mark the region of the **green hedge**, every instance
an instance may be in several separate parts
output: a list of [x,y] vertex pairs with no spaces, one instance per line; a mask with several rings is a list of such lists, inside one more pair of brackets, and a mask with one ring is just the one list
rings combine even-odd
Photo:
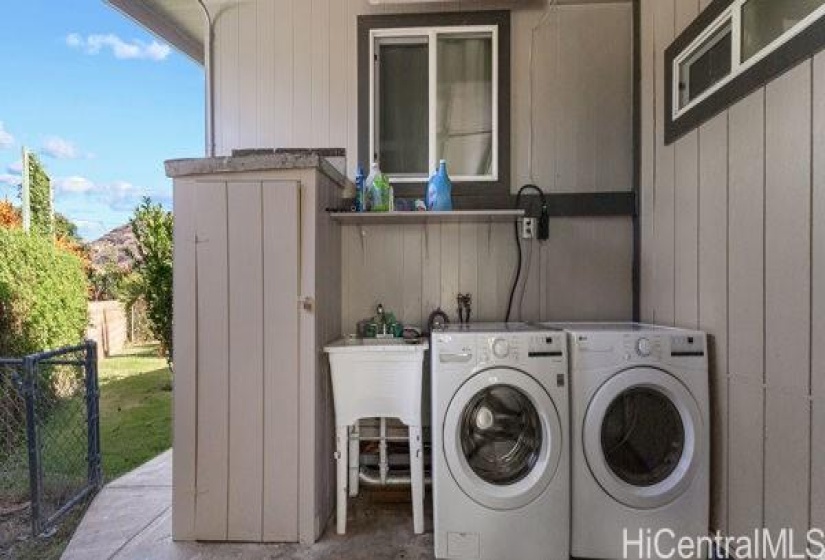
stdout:
[[55,246],[54,242],[49,238],[37,235],[27,235],[22,230],[0,228],[0,357],[13,357],[79,343],[83,340],[87,324],[87,281],[81,260],[76,256]]

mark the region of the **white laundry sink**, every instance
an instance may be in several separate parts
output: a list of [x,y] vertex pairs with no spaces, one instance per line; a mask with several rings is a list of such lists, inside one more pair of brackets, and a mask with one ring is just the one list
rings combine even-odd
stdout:
[[331,344],[326,347],[324,351],[331,352],[335,352],[339,345],[343,347],[364,346],[375,347],[380,350],[384,349],[394,351],[399,346],[409,346],[414,347],[428,344],[426,340],[421,338],[409,340],[401,338],[369,338],[347,337]]
[[427,338],[411,342],[396,338],[381,339],[365,338],[344,338],[326,346],[325,350],[329,355],[337,425],[351,425],[361,418],[378,417],[394,417],[409,425],[420,425],[424,352],[430,347]]

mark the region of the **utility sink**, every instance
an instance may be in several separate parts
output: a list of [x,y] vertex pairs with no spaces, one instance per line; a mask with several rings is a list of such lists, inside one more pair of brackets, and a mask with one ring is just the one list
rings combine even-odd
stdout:
[[393,338],[371,338],[347,337],[327,346],[328,349],[337,348],[339,344],[343,347],[373,347],[380,348],[385,347],[390,350],[400,347],[409,346],[413,347],[417,346],[428,345],[427,340],[422,338],[413,339]]
[[399,338],[364,338],[346,337],[327,345],[324,350],[329,356],[337,425],[351,425],[361,418],[376,417],[391,417],[398,418],[407,425],[420,425],[424,354],[429,347],[429,341],[425,338],[409,341]]

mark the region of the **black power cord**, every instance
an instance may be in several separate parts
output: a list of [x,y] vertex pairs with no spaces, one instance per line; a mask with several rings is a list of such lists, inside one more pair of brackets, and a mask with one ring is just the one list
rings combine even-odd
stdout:
[[[516,196],[515,207],[519,207],[523,193],[528,190],[534,190],[539,194],[541,202],[541,212],[538,227],[538,240],[545,240],[549,238],[549,214],[545,194],[540,188],[533,184],[527,184],[520,188]],[[505,322],[509,322],[511,314],[513,301],[516,289],[520,280],[522,265],[522,254],[518,220],[514,224],[514,231],[517,250],[517,261],[516,276],[511,288],[509,298]]]

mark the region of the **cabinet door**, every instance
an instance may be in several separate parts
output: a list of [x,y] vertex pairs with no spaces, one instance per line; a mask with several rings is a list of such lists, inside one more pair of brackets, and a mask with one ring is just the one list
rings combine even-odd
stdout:
[[298,540],[298,488],[299,314],[298,308],[300,252],[299,228],[300,224],[299,183],[292,181],[263,182],[262,188],[263,284],[263,305],[264,375],[263,379],[264,419],[263,540],[271,542],[292,542]]
[[195,506],[195,539],[265,542],[295,542],[298,538],[298,364],[299,194],[298,183],[249,181],[199,182],[195,188],[197,328],[197,483]]

